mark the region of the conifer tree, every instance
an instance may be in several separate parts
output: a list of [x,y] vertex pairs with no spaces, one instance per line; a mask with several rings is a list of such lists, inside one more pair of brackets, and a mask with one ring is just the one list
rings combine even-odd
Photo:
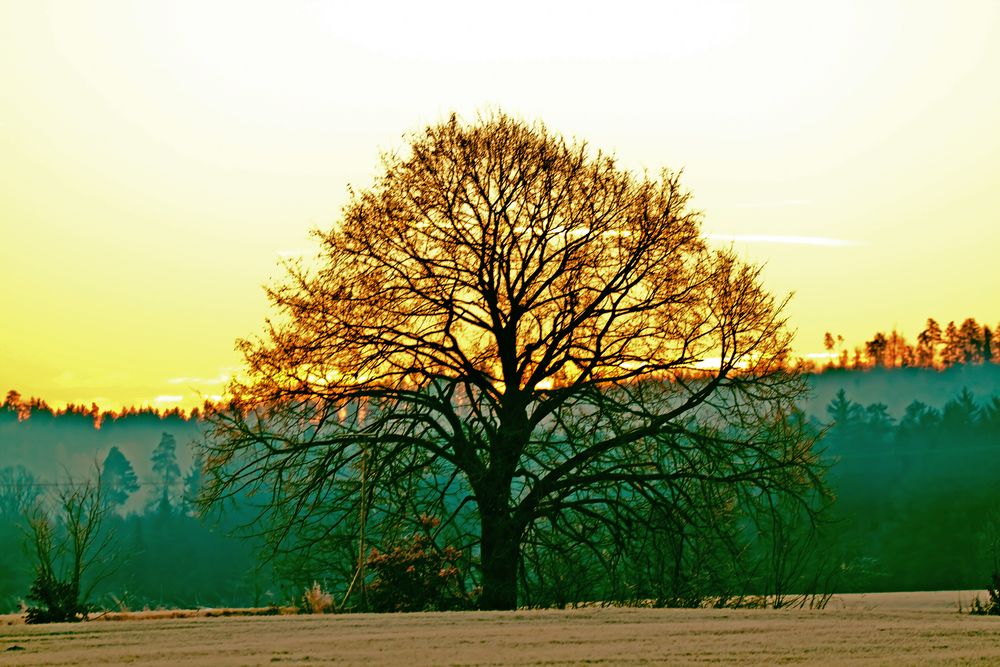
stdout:
[[126,502],[129,496],[136,492],[140,487],[138,479],[131,464],[121,451],[115,445],[108,453],[101,467],[101,474],[100,483],[104,496],[110,505],[121,506]]

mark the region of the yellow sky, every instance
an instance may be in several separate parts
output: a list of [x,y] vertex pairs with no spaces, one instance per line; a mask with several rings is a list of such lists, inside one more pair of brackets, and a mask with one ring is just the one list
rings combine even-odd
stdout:
[[338,3],[301,0],[274,2],[0,0],[0,392],[10,388],[57,403],[191,405],[222,390],[222,379],[239,367],[233,340],[259,331],[268,310],[260,286],[280,276],[279,257],[312,252],[307,230],[335,222],[350,183],[363,189],[376,171],[378,151],[399,146],[401,135],[448,115],[496,106],[614,151],[629,168],[685,168],[685,181],[705,215],[705,232],[766,265],[766,283],[775,293],[796,292],[789,310],[800,352],[820,350],[826,329],[859,343],[876,330],[897,327],[914,338],[925,318],[999,320],[1000,176],[1000,4],[993,1],[671,2]]

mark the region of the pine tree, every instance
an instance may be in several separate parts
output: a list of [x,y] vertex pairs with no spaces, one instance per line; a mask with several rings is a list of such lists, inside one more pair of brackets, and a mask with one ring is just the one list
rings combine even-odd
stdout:
[[191,467],[185,476],[183,482],[184,488],[182,502],[184,512],[193,515],[197,510],[197,500],[202,488],[203,478],[204,460],[199,454],[192,463]]
[[917,365],[924,367],[934,367],[936,363],[937,348],[941,341],[941,329],[939,324],[933,318],[929,318],[926,323],[926,328],[918,336],[917,355]]
[[967,364],[983,363],[983,332],[977,321],[973,318],[967,318],[962,324],[959,329],[959,337],[961,349],[961,362]]
[[140,487],[138,479],[131,464],[121,451],[116,447],[112,447],[108,453],[101,467],[101,486],[104,494],[110,504],[120,506],[124,504],[130,495],[137,491]]
[[962,362],[963,358],[963,347],[960,333],[954,322],[952,321],[947,324],[943,338],[944,346],[941,355],[942,366],[949,367]]
[[176,441],[173,435],[164,432],[158,445],[152,454],[153,472],[159,476],[162,490],[160,501],[161,510],[169,510],[171,504],[170,500],[172,488],[180,478],[181,474],[176,455]]
[[886,359],[889,342],[885,335],[881,332],[877,332],[872,340],[865,343],[865,348],[866,354],[869,360],[869,365],[873,367],[882,366],[886,366]]

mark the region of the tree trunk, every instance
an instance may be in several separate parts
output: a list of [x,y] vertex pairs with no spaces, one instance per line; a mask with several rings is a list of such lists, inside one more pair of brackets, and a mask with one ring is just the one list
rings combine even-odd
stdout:
[[517,591],[520,544],[523,527],[514,520],[511,513],[511,486],[517,462],[531,434],[523,404],[513,401],[504,406],[496,438],[491,444],[490,466],[483,484],[478,488],[477,497],[481,520],[480,554],[482,570],[482,591],[479,606],[485,610],[513,610],[517,608]]
[[517,580],[519,557],[520,536],[509,516],[485,513],[482,516],[481,540],[482,590],[479,607],[484,610],[513,610],[517,608]]

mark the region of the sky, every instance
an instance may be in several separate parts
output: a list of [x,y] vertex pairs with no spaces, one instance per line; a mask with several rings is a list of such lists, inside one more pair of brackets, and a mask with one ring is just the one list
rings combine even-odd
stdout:
[[1000,3],[989,1],[849,0],[831,3],[788,1],[411,3],[224,0],[46,2],[42,0],[0,0],[0,392],[12,388],[49,402],[190,407],[222,393],[227,379],[241,367],[234,340],[261,332],[269,311],[262,287],[281,278],[280,258],[313,254],[309,231],[334,225],[352,187],[364,190],[378,172],[380,152],[404,147],[404,136],[455,112],[470,119],[482,109],[501,109],[616,154],[622,166],[636,170],[681,169],[708,238],[764,265],[764,283],[775,295],[794,294],[787,311],[799,354],[821,351],[824,331],[843,335],[852,346],[894,326],[913,340],[929,315],[945,322],[972,316],[989,325],[999,321],[997,252],[1000,247]]

